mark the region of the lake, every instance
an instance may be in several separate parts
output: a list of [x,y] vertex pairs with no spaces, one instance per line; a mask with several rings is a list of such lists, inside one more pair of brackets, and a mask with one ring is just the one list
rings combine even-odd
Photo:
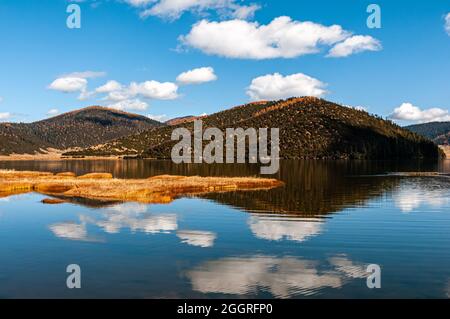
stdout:
[[[393,172],[430,171],[450,172],[450,160],[439,163],[364,161],[282,161],[280,171],[275,177],[284,181],[286,186],[268,191],[233,192],[178,199],[167,205],[109,202],[77,199],[58,205],[45,205],[40,202],[47,196],[32,193],[0,198],[0,298],[311,298],[450,298],[450,176],[420,177],[398,176]],[[0,162],[0,169],[34,170],[59,172],[71,171],[81,174],[92,172],[110,172],[117,178],[143,178],[163,174],[214,176],[257,176],[260,168],[255,165],[178,165],[165,161],[137,160],[68,160],[64,161],[36,161]],[[66,266],[77,263],[81,268],[82,289],[68,289],[66,285]],[[381,270],[381,289],[369,289],[366,283],[369,264],[378,264]]]

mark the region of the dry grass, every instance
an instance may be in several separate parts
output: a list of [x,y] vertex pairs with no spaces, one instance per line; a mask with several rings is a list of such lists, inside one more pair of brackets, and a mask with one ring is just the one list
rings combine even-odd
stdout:
[[448,145],[443,145],[439,147],[444,151],[444,152],[446,156],[447,159],[450,159],[450,146]]
[[65,200],[54,198],[46,198],[42,200],[42,203],[47,204],[53,205],[57,204],[61,204],[66,202]]
[[36,192],[48,195],[71,197],[77,197],[101,200],[135,201],[146,203],[168,203],[177,197],[210,193],[225,192],[241,190],[252,190],[269,189],[281,186],[282,182],[275,179],[268,179],[248,177],[239,177],[233,178],[221,177],[175,176],[165,175],[157,176],[147,179],[114,179],[109,173],[94,173],[77,177],[66,174],[62,176],[46,172],[28,172],[0,170],[0,197],[29,192]]

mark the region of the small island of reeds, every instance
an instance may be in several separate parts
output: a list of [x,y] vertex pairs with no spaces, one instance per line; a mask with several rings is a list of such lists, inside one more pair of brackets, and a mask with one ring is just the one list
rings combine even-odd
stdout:
[[34,192],[50,196],[73,198],[73,197],[102,200],[132,201],[146,203],[169,203],[178,197],[224,192],[258,190],[270,189],[284,185],[281,181],[274,179],[251,177],[215,177],[181,176],[164,175],[151,177],[146,179],[118,179],[107,173],[94,173],[78,176],[70,172],[59,173],[28,171],[0,170],[0,197],[5,197],[16,194]]

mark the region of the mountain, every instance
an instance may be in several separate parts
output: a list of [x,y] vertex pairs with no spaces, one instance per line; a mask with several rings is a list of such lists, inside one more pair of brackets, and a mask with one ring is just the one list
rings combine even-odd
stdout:
[[62,114],[51,118],[36,122],[30,123],[0,123],[0,154],[5,155],[14,154],[32,154],[38,152],[42,152],[48,148],[64,150],[77,147],[85,148],[132,134],[140,133],[149,129],[161,126],[163,124],[143,116],[98,106],[93,106]]
[[[367,112],[346,107],[321,99],[310,97],[303,97],[277,101],[268,101],[252,103],[236,107],[217,113],[202,118],[204,127],[216,127],[222,129],[235,127],[250,128],[262,128],[267,127],[280,129],[280,156],[285,159],[312,158],[361,158],[376,159],[409,158],[438,158],[442,154],[434,143],[391,122],[369,114]],[[124,156],[130,155],[153,158],[170,158],[171,149],[176,142],[171,141],[171,132],[178,127],[184,127],[193,132],[193,122],[185,122],[176,125],[153,128],[142,133],[121,138],[108,143],[65,154],[69,156],[80,155],[120,155]]]
[[439,145],[450,145],[450,122],[432,122],[428,123],[406,126],[405,128],[413,132],[426,137],[432,140]]
[[167,121],[164,123],[170,126],[172,126],[180,124],[192,122],[198,119],[202,118],[202,116],[195,116],[189,115],[191,116],[186,116],[174,118]]

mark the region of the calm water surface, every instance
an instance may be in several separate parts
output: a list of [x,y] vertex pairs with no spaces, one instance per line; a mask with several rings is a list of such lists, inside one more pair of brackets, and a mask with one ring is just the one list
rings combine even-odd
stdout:
[[[284,187],[268,191],[238,192],[179,199],[168,205],[147,205],[135,203],[105,203],[87,200],[77,200],[59,205],[45,205],[40,202],[46,196],[29,194],[0,198],[0,298],[58,297],[191,298],[247,297],[278,298],[353,298],[429,297],[449,298],[450,292],[450,177],[402,177],[389,175],[390,172],[437,170],[450,173],[450,162],[435,164],[420,163],[364,162],[288,161],[282,163],[280,172],[276,177],[286,182]],[[162,174],[233,176],[257,175],[259,167],[249,165],[177,165],[162,161],[97,161],[79,160],[75,161],[1,162],[0,168],[13,168],[18,170],[73,171],[79,174],[95,171],[111,172],[117,177],[142,178]],[[82,270],[82,289],[66,289],[66,267],[70,264],[79,264]],[[382,266],[381,289],[368,289],[366,283],[366,268],[370,263]]]

